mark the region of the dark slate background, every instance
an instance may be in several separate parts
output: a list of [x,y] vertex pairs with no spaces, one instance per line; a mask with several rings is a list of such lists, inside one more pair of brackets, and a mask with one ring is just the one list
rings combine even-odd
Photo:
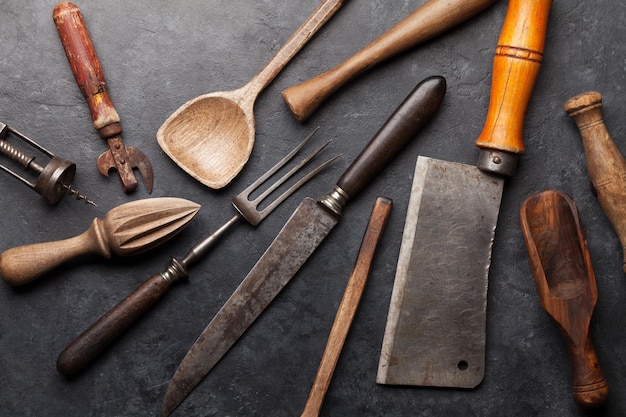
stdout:
[[[261,255],[303,196],[321,197],[418,81],[440,73],[448,82],[448,93],[438,115],[419,137],[347,209],[339,225],[292,281],[177,411],[178,416],[292,416],[301,414],[375,198],[381,194],[394,199],[394,208],[367,287],[327,394],[322,416],[588,416],[573,403],[566,345],[548,315],[541,309],[519,226],[519,204],[531,193],[558,188],[576,199],[586,231],[600,294],[591,332],[612,393],[605,409],[591,415],[617,417],[626,415],[626,280],[621,269],[620,243],[590,190],[580,133],[563,111],[563,103],[573,95],[595,89],[604,95],[604,120],[622,152],[625,152],[624,86],[626,85],[626,5],[621,0],[554,1],[546,44],[544,61],[525,122],[526,149],[517,173],[505,186],[489,279],[486,380],[475,390],[380,386],[374,382],[417,154],[474,165],[489,98],[492,57],[508,4],[503,0],[469,22],[368,72],[339,91],[305,124],[298,123],[280,97],[280,90],[332,68],[425,2],[421,0],[349,1],[256,100],[257,144],[245,169],[229,186],[219,192],[203,187],[180,169],[161,151],[154,136],[167,117],[191,97],[245,85],[264,66],[316,6],[318,1],[168,0],[79,2],[123,124],[125,144],[137,147],[149,157],[155,169],[155,187],[150,197],[142,183],[134,194],[123,193],[115,173],[109,179],[98,173],[94,161],[106,148],[91,124],[89,111],[72,75],[51,17],[54,0],[0,0],[0,119],[79,167],[74,185],[100,204],[96,209],[66,198],[54,208],[8,175],[0,175],[0,250],[31,243],[68,238],[86,231],[94,217],[103,217],[114,206],[140,198],[176,196],[203,204],[196,220],[175,239],[147,255],[109,260],[81,257],[22,289],[0,285],[0,414],[4,416],[157,416],[167,384],[184,353]],[[318,139],[333,138],[329,153],[342,152],[345,157],[285,203],[257,228],[241,225],[192,271],[190,281],[178,286],[118,343],[87,370],[69,381],[54,370],[57,354],[79,333],[147,278],[167,266],[170,256],[181,256],[196,242],[232,216],[229,200],[319,124]]]

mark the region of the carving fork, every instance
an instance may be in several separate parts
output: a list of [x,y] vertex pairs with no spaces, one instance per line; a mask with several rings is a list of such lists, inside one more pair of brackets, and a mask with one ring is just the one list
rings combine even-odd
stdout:
[[302,177],[262,210],[257,208],[260,203],[324,149],[331,141],[326,142],[290,170],[252,201],[249,196],[294,157],[313,135],[315,131],[272,168],[232,200],[233,206],[237,209],[237,213],[221,227],[191,248],[183,259],[173,258],[167,269],[163,272],[153,275],[132,293],[111,309],[95,323],[76,338],[59,356],[57,362],[57,370],[63,375],[73,375],[81,370],[95,359],[118,338],[158,300],[166,294],[173,283],[188,276],[188,268],[206,255],[232,227],[244,219],[253,226],[257,225],[291,194],[341,155],[333,157]]

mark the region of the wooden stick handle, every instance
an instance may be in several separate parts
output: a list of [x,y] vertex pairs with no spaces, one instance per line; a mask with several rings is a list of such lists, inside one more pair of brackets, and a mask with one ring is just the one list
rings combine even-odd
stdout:
[[374,254],[383,232],[392,207],[392,200],[380,196],[376,201],[364,236],[354,269],[349,278],[344,295],[335,318],[317,374],[309,395],[302,417],[309,417],[318,416],[340,354],[366,285]]
[[267,86],[278,74],[285,66],[304,46],[331,17],[342,7],[346,0],[323,0],[315,10],[288,40],[278,52],[254,78],[245,88],[248,89],[251,96],[255,96]]
[[578,126],[582,137],[588,172],[596,193],[599,203],[613,227],[619,238],[623,251],[623,269],[626,273],[626,162],[609,133],[602,117],[602,95],[597,92],[588,92],[576,96],[568,100],[565,104],[565,110]]
[[160,299],[169,291],[172,281],[164,279],[161,274],[155,274],[82,333],[63,350],[57,360],[57,371],[64,375],[70,376],[79,372],[91,363],[120,337]]
[[95,219],[89,229],[79,236],[59,241],[19,246],[8,250],[0,254],[0,275],[10,286],[19,286],[29,283],[62,264],[81,255],[88,254],[97,254],[107,259],[111,258],[111,252],[106,235],[103,229],[101,220]]
[[283,98],[298,121],[304,122],[315,112],[320,105],[345,84],[370,68],[406,50],[430,39],[476,15],[497,0],[429,0],[397,24],[357,53],[339,65],[315,77],[285,89],[282,93]]
[[572,372],[572,395],[575,401],[580,407],[589,409],[598,407],[604,404],[608,396],[609,390],[608,384],[601,370],[597,355],[589,334],[588,332],[583,340],[575,341],[568,335],[564,333],[567,340],[569,354]]
[[524,152],[523,135],[523,126],[526,112],[541,65],[549,15],[552,0],[510,0],[494,58],[490,102],[484,129],[476,142],[477,146],[490,150],[498,150],[514,154],[520,154]]
[[71,68],[77,83],[88,103],[93,121],[94,126],[104,139],[121,133],[121,127],[116,125],[114,134],[99,129],[119,123],[120,119],[112,103],[107,89],[104,75],[94,47],[89,35],[79,8],[71,2],[63,2],[56,5],[53,12],[53,18]]

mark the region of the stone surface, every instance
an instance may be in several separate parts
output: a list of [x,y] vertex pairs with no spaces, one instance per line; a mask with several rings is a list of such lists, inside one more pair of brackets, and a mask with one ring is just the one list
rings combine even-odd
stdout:
[[[489,283],[486,380],[475,390],[455,390],[378,386],[375,378],[414,167],[418,155],[473,164],[478,154],[474,142],[482,127],[488,103],[492,59],[507,5],[503,0],[465,24],[368,72],[339,90],[306,124],[297,123],[280,97],[281,90],[341,63],[425,1],[349,1],[261,95],[256,104],[257,138],[252,157],[240,175],[223,191],[208,190],[177,167],[159,148],[154,135],[164,120],[184,102],[206,92],[234,89],[247,83],[268,61],[318,3],[308,0],[117,1],[79,2],[101,62],[113,102],[122,120],[124,142],[145,152],[156,170],[153,197],[177,196],[203,205],[193,224],[173,240],[149,254],[110,260],[86,257],[66,265],[25,288],[0,287],[0,416],[157,416],[169,378],[197,336],[257,260],[303,197],[322,197],[407,93],[422,79],[439,73],[448,80],[448,93],[438,115],[396,161],[347,208],[340,223],[306,265],[178,410],[176,416],[294,416],[303,409],[375,198],[380,194],[394,199],[394,208],[361,304],[341,356],[323,408],[323,416],[586,416],[571,400],[569,361],[560,334],[540,305],[519,226],[519,205],[529,194],[551,188],[566,192],[578,203],[595,269],[600,298],[591,328],[600,361],[612,393],[605,408],[594,415],[613,417],[626,415],[626,290],[619,242],[589,188],[582,143],[576,127],[561,108],[568,98],[591,89],[603,93],[605,121],[619,148],[626,153],[626,121],[623,110],[626,75],[626,4],[617,0],[553,2],[543,65],[525,122],[526,150],[516,175],[506,184],[493,253]],[[75,83],[51,17],[54,0],[0,1],[0,119],[78,167],[74,185],[100,205],[96,209],[66,198],[54,208],[8,175],[0,175],[0,251],[22,244],[66,238],[85,231],[93,218],[126,201],[150,197],[141,183],[136,193],[124,195],[114,172],[108,179],[97,172],[95,158],[107,148],[91,124],[88,108]],[[318,140],[334,139],[326,155],[343,152],[343,158],[283,205],[257,228],[241,225],[192,271],[189,282],[178,286],[106,354],[81,374],[69,380],[55,372],[56,355],[78,334],[151,275],[168,266],[170,256],[182,256],[194,243],[230,218],[230,200],[319,124]]]

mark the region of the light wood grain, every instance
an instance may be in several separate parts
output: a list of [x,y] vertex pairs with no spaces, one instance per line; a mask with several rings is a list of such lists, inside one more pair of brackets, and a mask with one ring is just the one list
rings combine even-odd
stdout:
[[8,250],[0,254],[0,275],[9,285],[18,286],[31,282],[64,263],[81,255],[93,254],[109,259],[113,255],[128,256],[144,252],[170,239],[183,229],[193,218],[200,209],[198,204],[184,199],[164,197],[160,198],[139,200],[123,204],[113,209],[102,219],[95,218],[89,228],[80,235],[63,240],[19,246]]
[[346,0],[325,0],[318,7],[298,29],[265,67],[246,85],[236,90],[210,93],[200,96],[185,103],[164,122],[157,132],[157,141],[165,153],[181,168],[197,180],[210,188],[219,189],[227,185],[240,171],[249,159],[255,140],[255,124],[253,110],[257,96],[276,76],[291,59],[343,4]]
[[497,0],[429,0],[405,18],[364,48],[337,66],[317,76],[285,89],[282,93],[283,98],[298,121],[304,122],[333,94],[345,84],[371,68],[391,58],[456,26],[479,13],[492,4]]

